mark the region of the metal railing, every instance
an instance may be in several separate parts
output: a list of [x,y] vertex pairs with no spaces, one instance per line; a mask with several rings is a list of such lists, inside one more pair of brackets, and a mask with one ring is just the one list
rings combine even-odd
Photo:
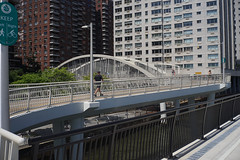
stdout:
[[[89,82],[77,82],[75,83],[71,82],[71,83],[52,85],[48,85],[10,90],[9,94],[10,116],[22,112],[28,112],[39,108],[48,107],[64,104],[81,101],[88,101],[90,98],[90,89]],[[102,92],[104,96],[96,98],[111,98],[121,96],[126,96],[136,94],[141,94],[153,92],[157,92],[165,90],[188,88],[207,85],[218,84],[222,83],[222,75],[221,74],[217,75],[212,75],[209,77],[208,75],[194,76],[176,76],[161,78],[147,78],[124,80],[115,80],[113,81],[107,80],[102,83],[101,88]],[[226,82],[230,82],[230,75],[225,75]]]
[[22,138],[12,133],[1,128],[0,129],[0,139],[1,143],[0,150],[0,159],[3,160],[18,160],[19,158],[19,146],[23,145],[24,143],[24,138]]
[[[174,152],[197,139],[204,139],[206,134],[215,129],[219,129],[225,123],[232,120],[240,114],[240,94],[231,96],[206,102],[194,104],[194,105],[183,107],[180,109],[172,109],[165,111],[143,116],[91,127],[84,128],[44,137],[29,139],[29,143],[32,147],[32,159],[60,159],[103,160],[110,160],[121,159],[132,160],[145,159],[150,160],[161,159],[167,157],[171,157]],[[161,114],[166,114],[167,117],[161,119]]]

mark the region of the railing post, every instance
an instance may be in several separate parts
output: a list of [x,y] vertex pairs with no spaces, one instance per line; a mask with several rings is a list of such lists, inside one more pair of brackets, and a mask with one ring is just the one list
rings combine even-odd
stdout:
[[173,144],[174,132],[176,120],[177,115],[177,111],[175,111],[173,122],[171,129],[171,132],[169,140],[169,144],[170,154],[172,155],[169,155],[171,159],[172,156],[173,158]]
[[208,108],[207,104],[204,109],[203,121],[202,128],[202,138],[200,139],[206,139],[204,138],[205,128],[206,120],[207,110],[207,106]]
[[114,96],[114,82],[112,80],[112,99]]
[[28,94],[27,107],[27,112],[30,112],[30,89],[28,89],[28,93],[27,96]]
[[115,125],[113,129],[113,132],[112,137],[110,143],[109,150],[108,154],[109,152],[108,159],[108,160],[112,160],[113,149],[115,137],[117,125]]
[[220,127],[221,119],[221,115],[222,109],[223,101],[222,99],[219,111],[218,124],[218,129],[222,129]]
[[191,75],[190,78],[191,83],[190,88],[192,88],[192,80],[193,82],[192,77]]
[[52,91],[50,87],[49,92],[49,107],[51,107],[51,103]]
[[70,101],[72,104],[73,100],[73,89],[71,85],[70,87]]
[[129,81],[129,95],[131,95],[131,81]]
[[182,86],[183,76],[181,76],[181,88],[182,90]]
[[199,86],[201,86],[201,80],[202,76],[198,76],[200,77],[199,80]]

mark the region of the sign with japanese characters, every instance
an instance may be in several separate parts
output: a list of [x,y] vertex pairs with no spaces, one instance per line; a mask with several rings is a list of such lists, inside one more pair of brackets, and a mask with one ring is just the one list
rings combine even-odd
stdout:
[[11,4],[7,2],[3,2],[1,3],[0,4],[0,43],[3,45],[11,46],[11,45],[15,44],[18,38],[18,19],[17,12],[14,6]]

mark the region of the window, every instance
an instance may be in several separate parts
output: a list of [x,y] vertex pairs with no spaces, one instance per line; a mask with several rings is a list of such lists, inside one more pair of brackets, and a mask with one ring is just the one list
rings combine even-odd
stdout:
[[152,15],[156,14],[160,14],[161,13],[161,9],[155,9],[157,10],[152,10]]
[[132,21],[126,21],[124,25],[127,26],[131,26],[132,25]]
[[182,44],[182,40],[175,40],[175,44],[178,45]]
[[119,13],[122,12],[122,8],[116,8],[115,11],[115,13]]
[[187,61],[193,60],[193,55],[186,55],[188,56],[184,56],[184,60]]
[[202,41],[202,37],[197,37],[197,42],[201,42]]
[[213,51],[218,50],[218,45],[208,45],[208,49],[209,51]]
[[201,24],[201,20],[197,20],[198,25],[200,22]]
[[117,1],[116,0],[115,5],[121,5],[122,3],[122,1]]
[[153,49],[152,52],[152,54],[157,54],[162,53],[162,49]]
[[198,58],[202,58],[202,55],[197,55]]
[[164,41],[164,45],[166,46],[171,45],[171,41]]
[[118,49],[122,49],[122,45],[121,44],[119,45],[115,45],[115,48]]
[[140,5],[135,5],[135,10],[140,10],[141,9],[141,5],[139,4]]
[[192,4],[188,4],[190,5],[183,5],[183,10],[192,9]]
[[118,20],[122,19],[122,15],[118,15],[120,16],[115,16],[115,19]]
[[175,36],[178,36],[176,37],[181,36],[182,36],[182,31],[177,31],[179,32],[175,32]]
[[164,37],[171,37],[171,32],[166,32],[168,33],[164,33]]
[[183,48],[175,48],[175,53],[178,53],[183,51]]
[[207,24],[212,24],[217,23],[217,18],[212,18],[214,19],[207,19]]
[[142,55],[142,51],[135,51],[135,55]]
[[127,3],[131,3],[133,1],[131,0],[124,0],[125,5]]
[[216,27],[210,27],[212,28],[207,28],[207,32],[210,33],[217,32],[218,30],[218,28]]
[[193,30],[184,30],[183,33],[185,35],[192,35],[193,34]]
[[208,63],[208,67],[218,67],[218,63]]
[[171,29],[171,24],[167,25],[164,25],[164,29]]
[[178,28],[182,28],[182,23],[178,23],[173,25],[175,26],[173,27]]
[[192,52],[193,51],[193,47],[184,47],[184,52]]
[[182,3],[182,0],[174,0],[174,4],[177,4]]
[[210,60],[214,59],[218,59],[218,54],[208,54],[208,59],[212,59]]
[[163,35],[160,33],[154,33],[153,35],[152,33],[152,38],[159,38]]
[[141,25],[142,24],[142,20],[135,20],[135,25]]
[[211,1],[206,3],[207,5],[207,7],[212,6],[216,6],[217,4],[217,2],[215,1]]
[[131,49],[132,48],[132,44],[125,44],[125,49]]
[[122,23],[121,22],[119,23],[115,23],[115,27],[122,27]]
[[198,67],[202,67],[202,63],[198,63]]
[[116,56],[122,56],[122,52],[116,52]]
[[196,5],[197,7],[201,6],[201,3],[197,3]]
[[115,34],[119,35],[122,34],[122,30],[115,30]]
[[132,18],[132,14],[126,14],[124,15],[125,19]]
[[167,17],[164,17],[164,22],[170,22],[171,20],[171,16]]
[[122,41],[122,37],[119,37],[114,39],[116,40],[114,41],[118,42]]
[[142,39],[142,35],[135,35],[135,40],[141,40]]
[[188,69],[192,69],[193,68],[193,64],[184,64],[184,68]]
[[132,29],[125,29],[125,33],[132,33]]
[[152,59],[152,63],[153,62],[161,61],[162,57],[153,57]]
[[218,36],[210,36],[207,38],[208,42],[218,41],[216,40],[218,40]]
[[136,14],[135,12],[135,17],[141,17],[141,12],[137,12]]
[[128,56],[133,55],[132,51],[126,51],[125,54],[125,56]]
[[153,23],[161,22],[162,18],[160,17],[155,17],[157,18],[152,18],[151,21]]
[[187,21],[189,22],[183,22],[183,26],[186,27],[188,26],[192,26],[192,21]]
[[135,27],[135,32],[141,32],[142,30],[142,28],[140,27],[136,28]]
[[182,19],[182,15],[176,15],[175,17],[174,15],[174,20],[177,21]]
[[175,13],[181,12],[183,10],[182,7],[175,7],[174,10]]
[[161,1],[156,1],[158,2],[152,2],[151,5],[152,7],[157,6],[161,6]]
[[126,38],[125,36],[125,41],[129,41],[132,40],[132,36],[127,36]]
[[158,30],[162,28],[162,26],[160,25],[154,25],[156,26],[152,26],[152,30]]
[[135,47],[137,48],[142,47],[142,43],[135,43]]
[[201,15],[201,11],[199,11],[198,10],[197,15]]
[[202,30],[201,29],[197,29],[197,32],[201,32]]
[[162,41],[154,41],[156,42],[152,42],[152,46],[157,46],[162,45]]
[[183,18],[192,18],[192,13],[185,13],[184,15],[183,13]]
[[167,8],[169,9],[164,9],[164,13],[171,13],[171,8]]
[[177,62],[183,61],[183,56],[176,56],[175,59],[176,63]]
[[208,16],[212,16],[217,15],[217,9],[213,10],[208,10],[207,13]]
[[184,43],[186,44],[190,44],[193,43],[193,38],[186,38],[188,39],[184,39]]

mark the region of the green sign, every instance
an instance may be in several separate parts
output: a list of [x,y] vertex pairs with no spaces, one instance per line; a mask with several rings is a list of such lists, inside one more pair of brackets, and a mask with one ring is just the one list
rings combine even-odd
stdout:
[[0,42],[2,45],[6,45],[9,46],[15,44],[18,38],[18,19],[17,12],[14,6],[11,4],[7,2],[3,2],[1,3],[0,4]]

